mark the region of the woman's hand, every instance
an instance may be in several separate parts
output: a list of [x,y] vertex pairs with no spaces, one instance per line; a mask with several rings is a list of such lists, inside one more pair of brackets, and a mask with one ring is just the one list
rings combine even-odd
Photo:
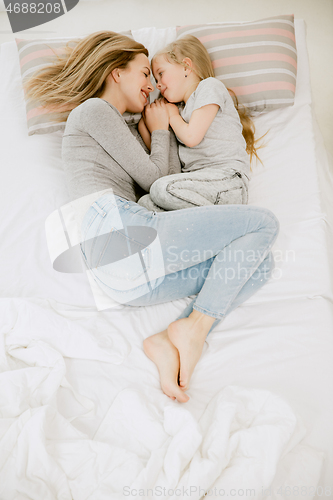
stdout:
[[144,109],[144,117],[145,123],[148,129],[151,133],[155,130],[169,130],[169,117],[166,105],[162,100],[158,100],[153,103],[146,105]]

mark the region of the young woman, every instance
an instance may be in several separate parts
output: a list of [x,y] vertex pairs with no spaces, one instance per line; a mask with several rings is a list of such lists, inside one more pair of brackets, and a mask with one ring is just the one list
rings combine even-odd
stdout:
[[[235,204],[248,203],[248,183],[250,176],[250,158],[257,155],[254,136],[254,124],[244,108],[240,110],[221,81],[215,78],[211,59],[204,45],[195,36],[187,35],[176,40],[154,55],[151,64],[157,87],[166,100],[170,124],[179,141],[179,155],[183,165],[182,171],[185,175],[177,174],[157,180],[151,187],[150,194],[139,200],[139,204],[151,209],[159,207],[169,210],[212,204]],[[150,135],[143,118],[139,124],[139,130],[147,146],[149,147]],[[186,103],[182,109],[171,103]]]
[[198,294],[181,316],[164,330],[144,340],[144,351],[159,369],[162,390],[171,398],[184,402],[189,399],[185,393],[195,366],[201,355],[206,336],[213,327],[231,311],[258,290],[270,277],[274,264],[270,250],[278,234],[279,222],[268,209],[243,205],[210,206],[160,213],[147,210],[136,203],[143,190],[147,192],[155,180],[170,173],[170,143],[169,116],[165,103],[159,102],[149,106],[144,117],[151,133],[151,155],[146,153],[127,125],[122,115],[126,112],[142,112],[152,89],[148,53],[145,47],[129,38],[112,32],[104,31],[87,36],[54,65],[39,72],[26,87],[31,98],[41,100],[46,105],[73,108],[68,117],[63,138],[63,162],[72,199],[81,201],[78,218],[82,231],[82,256],[99,286],[111,297],[119,302],[137,306],[156,304]]

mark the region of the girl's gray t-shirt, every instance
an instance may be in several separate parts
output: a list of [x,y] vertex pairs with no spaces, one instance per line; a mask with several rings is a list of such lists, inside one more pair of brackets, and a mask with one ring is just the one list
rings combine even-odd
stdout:
[[100,98],[90,98],[69,113],[66,124],[62,144],[62,158],[69,191],[72,201],[90,195],[88,199],[93,200],[93,194],[109,189],[116,195],[135,202],[144,194],[149,191],[150,187],[155,180],[165,175],[181,172],[181,168],[177,152],[177,142],[173,133],[169,130],[155,130],[151,136],[151,155],[146,147],[136,127],[127,125],[125,119],[116,108],[107,101]]
[[250,178],[250,166],[249,157],[246,151],[246,143],[242,133],[242,126],[239,116],[232,99],[224,84],[220,80],[210,77],[201,81],[198,85],[196,89],[191,95],[180,113],[183,119],[188,123],[192,114],[195,110],[212,103],[217,104],[219,108],[218,112],[203,139],[198,145],[190,148],[186,146],[180,141],[179,148],[179,156],[182,163],[182,172],[194,171],[206,167],[229,167],[238,171]]

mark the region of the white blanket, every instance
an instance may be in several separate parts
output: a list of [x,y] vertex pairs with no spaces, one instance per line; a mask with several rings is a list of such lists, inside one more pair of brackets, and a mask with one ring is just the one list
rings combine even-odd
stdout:
[[[297,458],[306,459],[311,467],[299,472],[298,479],[306,480],[308,485],[318,484],[322,455],[305,446],[295,448],[307,432],[287,403],[269,391],[228,385],[212,397],[207,406],[192,412],[186,406],[174,403],[150,386],[149,362],[138,352],[130,357],[130,345],[116,332],[106,337],[90,331],[90,317],[98,318],[99,331],[104,330],[100,314],[81,315],[72,310],[54,311],[52,302],[40,301],[11,300],[10,308],[0,311],[5,320],[1,335],[1,368],[0,383],[1,419],[0,498],[9,500],[14,498],[100,500],[127,498],[183,498],[200,499],[207,492],[211,496],[220,492],[247,491],[248,498],[263,498],[263,491],[270,487],[282,458],[292,449]],[[96,417],[96,407],[93,401],[79,395],[66,372],[66,363],[70,360],[90,360],[91,370],[96,362],[103,363],[112,376],[107,391],[114,396],[94,435],[79,430],[69,422],[80,414],[89,419]],[[121,389],[122,370],[128,371],[134,361],[133,368],[143,384]],[[77,407],[74,414],[61,414],[61,400],[67,400],[67,408]],[[93,373],[86,373],[86,383],[93,382]],[[132,351],[140,351],[139,341]]]

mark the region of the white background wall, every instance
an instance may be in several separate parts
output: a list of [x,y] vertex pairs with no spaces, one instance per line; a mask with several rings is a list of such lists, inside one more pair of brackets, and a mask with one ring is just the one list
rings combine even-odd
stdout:
[[75,8],[63,16],[38,27],[14,35],[11,30],[7,14],[0,12],[0,43],[12,40],[16,37],[27,38],[39,38],[43,36],[62,35],[78,35],[103,29],[118,30],[135,29],[152,26],[160,28],[177,25],[192,24],[219,21],[249,21],[282,14],[294,14],[296,18],[304,18],[307,28],[307,39],[310,65],[314,110],[328,151],[333,155],[333,0],[87,0],[81,0]]

